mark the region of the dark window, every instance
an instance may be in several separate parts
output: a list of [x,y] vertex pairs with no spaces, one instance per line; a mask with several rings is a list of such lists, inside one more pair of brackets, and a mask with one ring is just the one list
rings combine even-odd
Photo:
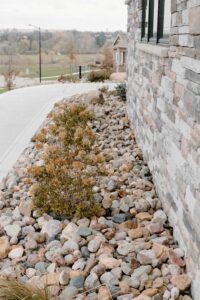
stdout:
[[142,39],[147,41],[148,37],[148,20],[149,8],[148,4],[149,6],[149,1],[147,0],[143,0],[142,3],[142,9],[143,7],[142,12]]
[[142,3],[142,32],[141,37],[142,41],[144,41],[154,43],[167,43],[168,41],[170,31],[171,17],[171,1],[167,0],[143,0]]

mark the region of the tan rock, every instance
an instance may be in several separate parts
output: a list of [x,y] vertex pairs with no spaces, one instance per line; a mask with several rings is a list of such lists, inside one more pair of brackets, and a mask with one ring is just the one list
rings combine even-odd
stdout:
[[99,256],[102,254],[113,255],[111,254],[115,251],[114,250],[113,246],[107,243],[105,243],[101,245],[96,255]]
[[185,262],[182,258],[178,257],[178,256],[173,249],[169,249],[168,252],[168,254],[169,260],[171,264],[175,264],[181,267],[184,267],[186,263]]
[[191,279],[188,275],[184,274],[183,275],[179,275],[173,276],[171,280],[172,284],[176,287],[181,291],[185,291],[186,290],[190,287],[191,283]]
[[137,296],[139,297],[134,298],[134,300],[151,300],[151,297],[144,295],[140,294],[142,295]]
[[21,214],[27,217],[30,217],[31,215],[31,214],[33,207],[33,203],[31,199],[25,199],[27,200],[22,200],[20,201],[19,210]]
[[134,216],[137,214],[137,210],[135,208],[131,208],[130,210],[130,214]]
[[136,224],[135,224],[130,220],[127,221],[122,223],[118,225],[118,228],[122,231],[128,232],[130,229],[135,229],[139,226]]
[[107,287],[106,286],[102,286],[99,288],[98,299],[101,300],[111,300],[112,298],[110,293]]
[[147,212],[140,212],[142,213],[138,213],[136,216],[136,218],[140,221],[150,221],[152,219],[152,215],[151,215]]
[[153,283],[153,288],[157,289],[158,287],[158,289],[162,287],[164,283],[164,281],[162,277],[159,277],[155,279]]
[[113,269],[119,267],[121,264],[121,260],[118,260],[112,257],[104,256],[102,258],[101,256],[99,260],[100,262],[100,263],[104,265],[106,268],[107,269]]
[[163,262],[167,260],[168,256],[167,249],[166,247],[160,244],[154,243],[153,242],[153,246],[152,248],[154,251],[157,259],[159,259],[159,261]]
[[150,289],[147,289],[141,293],[144,295],[151,297],[156,296],[154,295],[158,294],[159,291],[157,289],[153,288],[148,288]]
[[134,297],[138,297],[140,294],[140,293],[137,289],[133,288],[131,288],[131,292],[133,296],[134,300],[136,298]]
[[71,279],[79,276],[84,276],[85,273],[83,271],[75,270],[76,271],[71,271],[70,273],[70,277]]
[[6,258],[10,249],[10,246],[9,241],[7,236],[4,236],[0,237],[0,259]]
[[128,280],[124,280],[120,282],[119,283],[121,294],[128,294],[130,291],[130,287],[127,281]]
[[142,228],[138,228],[136,229],[132,229],[128,231],[129,238],[130,237],[133,239],[135,239],[143,237],[143,229]]
[[59,284],[59,280],[60,274],[58,273],[49,273],[49,274],[42,276],[41,279],[44,285],[57,285]]

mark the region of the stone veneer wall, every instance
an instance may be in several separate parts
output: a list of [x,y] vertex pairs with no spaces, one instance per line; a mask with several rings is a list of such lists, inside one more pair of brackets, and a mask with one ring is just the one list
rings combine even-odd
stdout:
[[158,45],[142,44],[140,40],[141,36],[142,0],[126,0],[128,7],[128,59],[127,63],[128,83],[128,113],[133,126],[136,131],[137,140],[144,153],[144,157],[149,166],[152,173],[158,194],[169,217],[170,222],[174,229],[174,236],[184,250],[187,258],[187,269],[193,277],[192,291],[195,300],[200,300],[200,0],[166,0],[171,2],[171,12],[172,20],[170,40],[168,48]]

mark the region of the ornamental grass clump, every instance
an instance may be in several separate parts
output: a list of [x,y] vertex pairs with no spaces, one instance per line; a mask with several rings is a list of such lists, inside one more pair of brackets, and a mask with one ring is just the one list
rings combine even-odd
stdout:
[[0,278],[0,300],[49,300],[50,298],[46,289],[40,289],[21,282],[15,279],[4,279]]
[[44,163],[39,166],[33,165],[29,170],[33,180],[32,190],[34,206],[42,213],[46,212],[50,213],[52,212],[58,216],[70,218],[77,217],[88,217],[96,215],[100,212],[100,207],[94,201],[93,187],[99,174],[102,172],[102,166],[103,158],[99,150],[95,145],[95,135],[91,127],[94,116],[92,112],[87,110],[85,106],[80,104],[72,105],[61,104],[51,116],[51,121],[46,130],[43,129],[34,139],[36,142],[36,147],[45,149],[42,158]]

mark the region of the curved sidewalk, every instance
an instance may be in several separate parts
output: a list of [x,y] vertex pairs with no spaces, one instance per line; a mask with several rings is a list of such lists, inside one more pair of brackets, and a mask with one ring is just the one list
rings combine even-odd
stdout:
[[[0,182],[4,178],[15,163],[23,151],[28,145],[31,138],[39,128],[48,113],[53,107],[54,103],[64,98],[98,89],[100,87],[106,84],[98,83],[85,83],[75,84],[61,84],[45,85],[23,88],[11,91],[0,95]],[[110,89],[116,84],[109,84]]]

